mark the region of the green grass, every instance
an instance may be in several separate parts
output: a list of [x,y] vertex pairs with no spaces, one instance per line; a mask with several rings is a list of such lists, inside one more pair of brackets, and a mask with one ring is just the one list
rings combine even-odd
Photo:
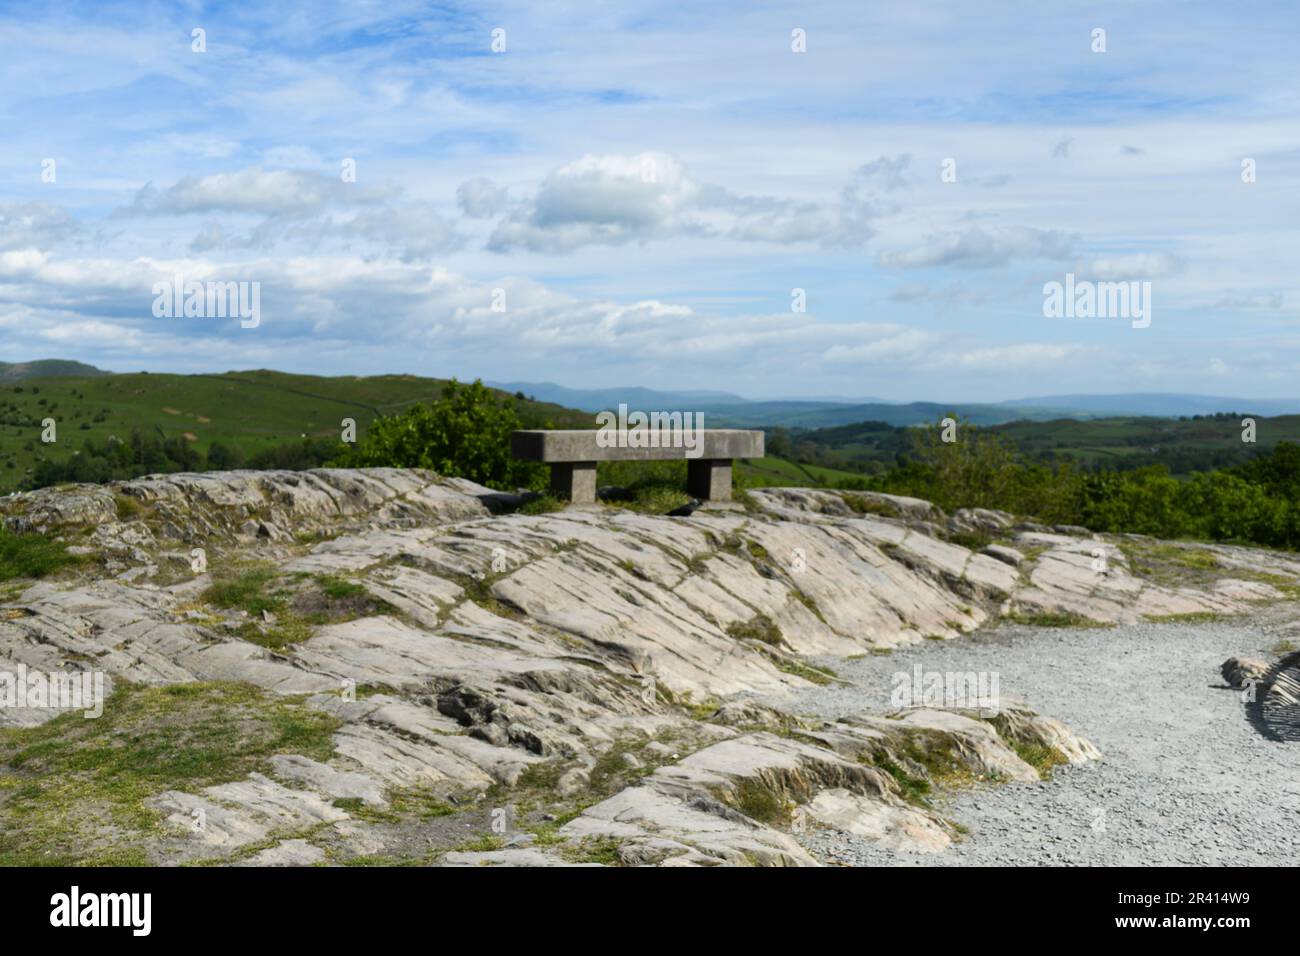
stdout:
[[1144,615],[1144,620],[1153,623],[1179,623],[1188,624],[1211,623],[1222,621],[1228,619],[1229,615],[1217,612],[1188,612],[1162,615]]
[[790,809],[786,803],[760,780],[753,778],[742,778],[735,786],[732,801],[736,809],[748,817],[758,822],[773,826],[788,825],[790,818]]
[[1068,763],[1068,759],[1056,748],[1038,744],[1031,744],[1014,741],[1010,741],[1011,746],[1020,758],[1036,770],[1042,779],[1048,779],[1054,767]]
[[825,667],[817,668],[793,658],[779,658],[772,658],[773,665],[782,672],[805,679],[812,683],[819,685],[826,685],[832,683],[838,676],[837,672]]
[[528,501],[518,508],[516,513],[528,515],[535,515],[552,513],[564,510],[566,506],[566,502],[549,493],[544,493]]
[[[214,572],[214,581],[200,594],[200,601],[220,609],[245,611],[249,616],[240,629],[240,636],[249,641],[277,651],[310,639],[317,627],[372,615],[396,613],[389,604],[372,596],[362,584],[338,575],[282,575],[274,564],[254,563]],[[273,616],[270,621],[264,620],[264,611]]]
[[119,521],[128,521],[144,513],[144,506],[138,499],[125,495],[119,494],[115,495],[116,513]]
[[596,838],[587,838],[574,843],[565,844],[560,852],[565,859],[573,863],[595,863],[607,866],[618,866],[623,865],[618,851],[623,842],[613,837],[600,837]]
[[1084,616],[1069,612],[1060,613],[1034,613],[1028,614],[1018,613],[1007,616],[1007,620],[1017,624],[1048,628],[1103,628],[1113,626],[1107,623],[1095,621]]
[[35,579],[45,577],[62,569],[82,563],[84,559],[68,553],[65,545],[38,533],[15,534],[0,528],[0,582],[16,579]]
[[80,712],[64,715],[35,728],[0,730],[0,866],[138,864],[147,862],[143,842],[164,835],[160,814],[143,806],[146,797],[173,789],[192,793],[209,786],[243,779],[251,772],[269,772],[271,755],[295,752],[324,762],[333,752],[332,735],[340,722],[295,700],[271,694],[245,684],[209,682],[153,687],[120,685],[105,703],[99,719],[86,719]]
[[270,584],[278,576],[278,570],[273,564],[257,564],[239,570],[232,574],[222,574],[202,592],[201,600],[217,607],[230,610],[242,610],[254,616],[259,615],[264,611],[274,612],[281,609],[286,601],[282,591],[271,592]]
[[315,579],[322,592],[328,597],[337,600],[362,597],[368,593],[364,586],[354,581],[335,575],[318,575]]
[[733,469],[733,480],[738,488],[769,487],[808,487],[839,488],[843,482],[858,482],[863,477],[857,473],[807,464],[802,464],[776,457],[766,457],[762,459],[741,460],[735,463]]
[[784,639],[779,627],[766,614],[759,614],[745,622],[734,622],[726,627],[726,631],[728,635],[737,640],[755,640],[769,645],[778,646],[782,644]]
[[928,799],[931,793],[932,787],[928,779],[910,774],[896,763],[886,758],[883,758],[876,763],[879,767],[891,776],[898,785],[901,796],[909,802],[919,806],[929,807]]
[[[88,439],[102,445],[111,435],[127,441],[133,429],[165,438],[185,437],[196,450],[205,454],[213,442],[239,447],[248,457],[274,447],[308,438],[340,438],[343,418],[356,420],[359,440],[373,419],[440,396],[446,381],[405,375],[323,377],[260,370],[208,375],[137,373],[88,377],[53,377],[0,384],[0,493],[16,490],[39,457],[65,461]],[[594,416],[552,404],[511,398],[526,427],[593,427]],[[40,421],[48,415],[59,422],[58,442],[42,445]]]

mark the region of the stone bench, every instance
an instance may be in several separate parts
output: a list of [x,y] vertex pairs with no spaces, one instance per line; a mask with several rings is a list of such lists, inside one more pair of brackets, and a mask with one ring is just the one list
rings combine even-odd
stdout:
[[[701,500],[727,501],[731,500],[733,459],[764,458],[764,432],[757,430],[703,429],[699,433],[698,457],[688,457],[682,434],[668,431],[659,432],[659,447],[603,447],[598,442],[598,430],[520,430],[511,434],[511,451],[515,458],[551,464],[551,492],[575,503],[593,503],[596,499],[596,463],[603,461],[645,461],[688,460],[688,493]],[[687,433],[694,440],[696,432]]]

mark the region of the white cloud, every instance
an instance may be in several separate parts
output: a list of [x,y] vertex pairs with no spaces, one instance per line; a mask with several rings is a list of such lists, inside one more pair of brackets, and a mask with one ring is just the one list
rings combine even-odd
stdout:
[[294,217],[318,214],[331,205],[355,205],[376,204],[393,197],[397,190],[344,182],[342,177],[300,171],[252,167],[229,173],[219,173],[203,177],[185,177],[163,191],[150,184],[142,187],[131,205],[119,212],[124,215],[177,215],[220,212],[250,213],[271,216]]
[[457,201],[462,214],[469,218],[481,219],[494,217],[504,211],[508,200],[507,190],[497,186],[487,177],[477,177],[461,184],[457,191]]
[[[877,190],[899,189],[910,157],[881,158],[860,168],[838,195],[819,202],[771,196],[738,194],[718,185],[696,181],[678,159],[662,152],[630,155],[589,155],[554,170],[541,184],[534,198],[513,208],[495,227],[487,246],[498,253],[521,249],[545,253],[567,253],[586,246],[623,244],[679,237],[723,237],[741,241],[782,244],[814,243],[826,246],[857,246],[874,235],[873,222],[896,207],[877,198]],[[461,206],[469,215],[485,208],[476,202],[481,185],[470,194],[461,193]]]
[[952,232],[933,237],[912,249],[882,253],[879,260],[884,267],[898,269],[929,268],[944,266],[977,269],[1005,266],[1015,260],[1049,259],[1058,260],[1067,257],[1078,238],[1060,231],[1018,226],[995,229],[973,227],[960,232]]
[[1184,262],[1179,257],[1166,253],[1135,253],[1131,254],[1095,258],[1077,268],[1079,275],[1102,281],[1141,281],[1174,275],[1183,270]]
[[48,203],[34,202],[0,202],[0,250],[17,249],[32,247],[46,249],[76,234],[80,230],[69,212]]

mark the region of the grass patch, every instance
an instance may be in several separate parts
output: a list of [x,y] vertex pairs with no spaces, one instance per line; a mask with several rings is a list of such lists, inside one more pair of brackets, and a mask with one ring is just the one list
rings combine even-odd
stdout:
[[1188,612],[1182,613],[1159,615],[1144,615],[1144,620],[1151,623],[1179,623],[1190,624],[1220,622],[1231,616],[1218,612]]
[[348,812],[359,820],[375,823],[397,823],[407,820],[429,820],[451,815],[461,810],[427,791],[413,788],[404,788],[387,793],[388,807],[381,807],[368,804],[358,798],[342,798],[333,801],[333,805]]
[[522,619],[523,615],[518,609],[498,599],[493,593],[491,587],[492,579],[467,576],[461,576],[454,578],[465,592],[466,598],[489,612],[498,616],[516,620]]
[[1012,747],[1019,757],[1035,769],[1043,779],[1048,779],[1054,767],[1068,763],[1067,758],[1056,748],[1040,744],[1032,744],[1015,741],[1010,741]]
[[622,861],[619,852],[621,841],[612,837],[586,838],[575,843],[568,843],[559,852],[568,861],[574,863],[594,863],[609,866],[622,866]]
[[282,575],[274,565],[260,562],[216,575],[216,580],[199,595],[202,602],[222,609],[245,611],[250,618],[240,626],[240,635],[244,640],[279,651],[309,639],[318,627],[368,616],[395,612],[391,605],[372,596],[363,584],[338,575]]
[[119,521],[128,521],[141,515],[144,510],[143,504],[137,499],[127,495],[115,494],[116,515]]
[[898,764],[888,759],[880,759],[876,765],[890,775],[898,786],[901,796],[909,802],[919,806],[929,807],[928,799],[932,791],[932,787],[928,779],[910,774]]
[[857,514],[867,514],[890,518],[902,518],[902,512],[899,506],[892,502],[859,494],[844,494],[843,499],[847,506]]
[[359,583],[336,575],[318,575],[315,579],[323,594],[334,600],[340,600],[363,597],[368,593],[365,587]]
[[63,715],[39,727],[0,730],[0,866],[147,864],[143,840],[164,835],[161,815],[142,804],[146,797],[171,789],[189,792],[245,778],[251,772],[269,772],[269,758],[276,753],[298,753],[323,762],[333,754],[332,736],[339,720],[246,684],[204,682],[155,687],[118,685],[98,719],[86,719],[80,712]]
[[85,558],[67,553],[65,545],[38,533],[14,534],[0,527],[0,582],[19,578],[34,579],[43,578],[60,570],[83,563]]
[[539,515],[563,511],[567,505],[565,501],[548,492],[537,496],[526,502],[517,509],[515,513],[527,515]]
[[1108,623],[1096,621],[1072,612],[1055,613],[1011,614],[1006,618],[1013,623],[1029,626],[1052,628],[1104,628],[1114,626]]
[[797,588],[792,592],[795,599],[805,606],[808,610],[824,624],[827,623],[825,618],[821,610],[812,597],[808,595],[800,589]]
[[285,592],[272,593],[271,582],[278,576],[278,569],[272,564],[258,564],[243,568],[232,574],[216,576],[216,580],[199,596],[202,601],[220,608],[246,611],[249,615],[259,615],[264,611],[274,612],[282,608],[285,602]]
[[497,851],[504,847],[504,842],[500,837],[492,836],[483,836],[456,846],[452,848],[452,852],[480,853]]
[[760,613],[746,622],[733,622],[727,626],[726,633],[735,640],[755,640],[773,646],[780,646],[784,639],[779,627],[773,622],[769,616]]
[[838,674],[829,668],[816,668],[795,659],[794,658],[772,658],[772,662],[777,669],[785,673],[802,678],[818,685],[828,685],[838,678]]
[[971,532],[959,532],[951,533],[946,537],[950,543],[958,545],[974,552],[979,552],[996,540],[994,536],[985,532],[973,531]]
[[1300,646],[1288,639],[1283,639],[1271,647],[1270,650],[1275,656],[1282,657],[1300,650]]
[[599,486],[613,489],[600,500],[610,506],[650,514],[664,514],[689,502],[690,498],[685,491],[687,484],[687,461],[681,460],[650,462],[617,461],[601,462],[597,464],[597,480]]
[[773,826],[788,825],[791,815],[790,807],[769,788],[756,778],[742,778],[734,788],[734,807],[748,817],[758,822]]

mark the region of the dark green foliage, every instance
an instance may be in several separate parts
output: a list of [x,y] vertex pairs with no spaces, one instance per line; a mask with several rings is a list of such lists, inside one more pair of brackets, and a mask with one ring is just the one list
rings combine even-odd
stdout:
[[372,423],[362,445],[347,458],[350,465],[428,468],[442,475],[462,477],[493,488],[543,487],[546,472],[541,464],[516,460],[510,453],[510,433],[522,426],[513,401],[501,399],[479,381],[464,385],[453,379],[445,386],[440,397],[431,403],[418,405],[397,416],[382,418]]
[[1143,534],[1170,539],[1232,540],[1293,549],[1300,546],[1300,445],[1281,441],[1273,451],[1231,468],[1176,479],[1164,466],[1149,466],[1126,471],[1084,471],[1066,462],[1027,462],[998,434],[966,424],[958,427],[958,441],[942,443],[937,425],[914,430],[913,448],[898,466],[868,480],[871,489],[928,499],[948,510],[964,507],[996,508],[1050,523],[1077,524],[1098,532]]

